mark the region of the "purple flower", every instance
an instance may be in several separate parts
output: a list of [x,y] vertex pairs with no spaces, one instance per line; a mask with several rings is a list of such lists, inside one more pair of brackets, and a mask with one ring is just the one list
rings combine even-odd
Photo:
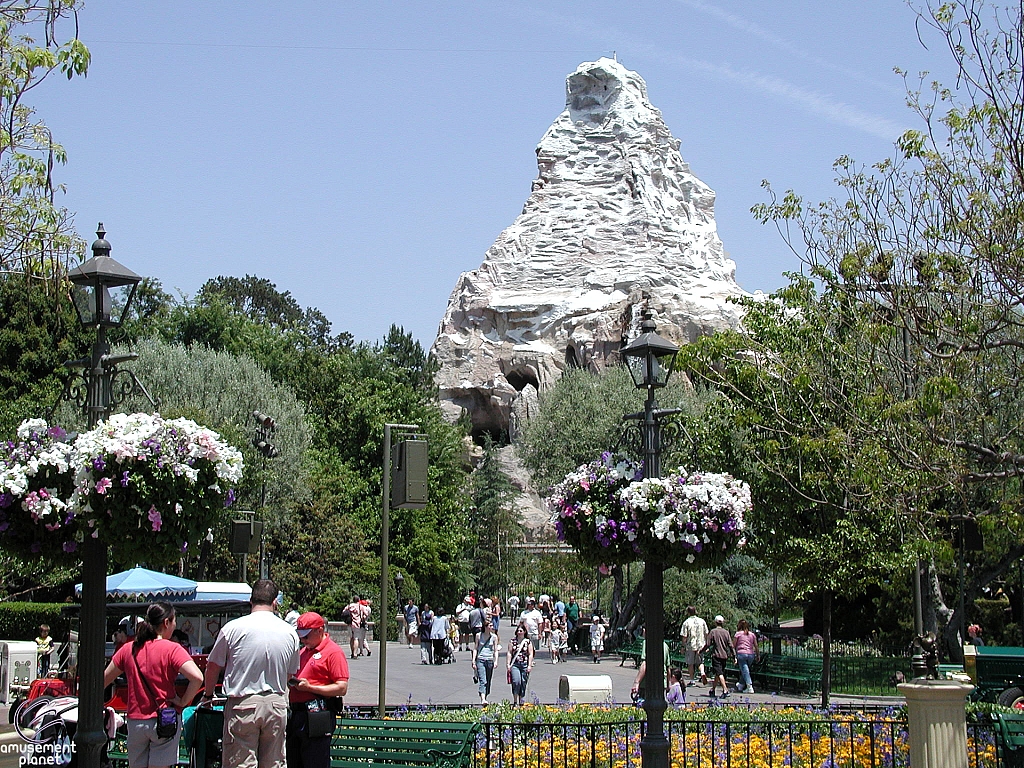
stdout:
[[65,542],[64,543],[62,548],[65,553],[71,553],[77,550],[77,543],[73,541]]
[[162,525],[162,517],[159,511],[152,505],[148,513],[148,518],[151,523],[153,532],[160,532]]
[[120,482],[122,487],[127,487],[129,483],[129,472],[125,471],[122,475]]
[[224,506],[229,507],[233,504],[236,499],[236,494],[234,489],[229,489],[226,495],[225,500]]
[[66,437],[66,433],[63,429],[58,426],[51,426],[47,431],[47,435],[52,438],[58,440],[62,440]]
[[92,463],[94,470],[100,472],[104,470],[106,466],[106,464],[102,456],[92,459]]
[[0,508],[7,508],[13,503],[14,499],[12,495],[6,492],[0,494]]

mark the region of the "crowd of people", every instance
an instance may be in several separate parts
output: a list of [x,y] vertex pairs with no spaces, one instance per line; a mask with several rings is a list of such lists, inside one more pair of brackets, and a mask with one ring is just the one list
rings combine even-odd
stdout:
[[[121,640],[105,673],[105,686],[124,675],[128,690],[128,751],[130,768],[175,765],[181,730],[179,713],[203,690],[199,706],[210,706],[216,696],[224,703],[223,764],[248,767],[329,768],[330,740],[349,680],[348,657],[328,634],[325,619],[315,612],[300,613],[294,604],[284,619],[278,618],[278,589],[272,580],[262,578],[252,587],[250,614],[226,623],[216,636],[203,674],[177,637],[175,608],[164,602],[153,603],[137,623],[125,617],[114,636]],[[471,591],[451,613],[409,599],[399,612],[400,642],[419,647],[422,664],[438,664],[453,660],[456,653],[468,651],[481,705],[487,704],[502,649],[502,602],[496,597],[479,597]],[[591,612],[589,626],[581,621],[581,609],[573,596],[567,603],[547,595],[529,595],[521,603],[516,595],[508,599],[511,632],[506,641],[505,672],[514,705],[522,705],[538,655],[546,651],[552,664],[565,662],[568,654],[580,652],[584,631],[589,633],[591,660],[600,664],[607,624],[599,611]],[[661,680],[669,704],[685,703],[687,686],[709,683],[703,653],[712,650],[710,694],[730,695],[724,675],[729,658],[737,660],[742,675],[737,690],[753,691],[749,668],[758,658],[757,637],[743,620],[733,635],[725,629],[723,616],[716,616],[712,630],[691,605],[680,629],[690,680],[678,669],[669,668],[667,643],[665,650],[666,667]],[[350,659],[371,654],[365,635],[372,605],[369,599],[357,598],[344,608],[341,618],[351,628]],[[647,673],[645,648],[632,689],[638,694]],[[174,682],[183,675],[187,686],[179,696]],[[40,649],[48,645],[41,629]]]

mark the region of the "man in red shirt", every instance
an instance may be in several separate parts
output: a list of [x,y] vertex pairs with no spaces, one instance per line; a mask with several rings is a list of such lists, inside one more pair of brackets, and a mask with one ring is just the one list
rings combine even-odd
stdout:
[[301,646],[298,672],[289,682],[291,714],[287,729],[286,750],[288,768],[330,768],[330,744],[335,722],[334,712],[341,707],[341,699],[347,692],[349,676],[347,661],[342,649],[327,635],[325,621],[318,613],[306,612],[298,618],[296,629]]

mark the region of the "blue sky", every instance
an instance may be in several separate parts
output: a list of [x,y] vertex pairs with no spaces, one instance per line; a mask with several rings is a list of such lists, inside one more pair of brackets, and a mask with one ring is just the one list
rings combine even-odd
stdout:
[[786,0],[756,4],[737,0],[657,0],[562,2],[268,2],[87,0],[78,23],[94,59],[86,79],[48,81],[33,96],[35,107],[68,151],[69,163],[56,172],[81,235],[91,242],[96,221],[104,221],[117,260],[173,290],[192,294],[212,276],[258,274],[326,313],[337,331],[347,330],[361,340],[378,340],[394,322],[430,345],[459,273],[479,267],[485,251],[522,208],[536,173],[534,147],[564,106],[564,79],[580,63],[616,52],[621,63],[640,73],[693,171],[716,192],[718,230],[744,289],[773,291],[799,263],[773,228],[753,221],[748,209],[766,198],[761,179],[815,201],[835,194],[831,164],[843,153],[868,163],[891,156],[893,139],[918,122],[906,108],[903,83],[891,69],[929,70],[952,85],[949,59],[935,35],[918,38],[914,11],[898,0]]

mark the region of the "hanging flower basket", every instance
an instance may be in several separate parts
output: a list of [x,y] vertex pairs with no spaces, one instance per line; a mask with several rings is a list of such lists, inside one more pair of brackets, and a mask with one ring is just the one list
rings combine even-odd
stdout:
[[553,488],[547,500],[559,540],[570,543],[587,563],[598,566],[619,565],[656,556],[667,564],[690,570],[714,567],[744,543],[745,515],[752,507],[749,485],[726,474],[687,472],[681,468],[659,479],[642,479],[638,465],[620,457],[613,457],[606,453],[601,460],[582,466]]
[[74,553],[88,535],[111,546],[118,560],[158,565],[174,561],[215,522],[234,498],[233,487],[242,479],[242,453],[221,440],[217,434],[186,419],[165,420],[157,414],[117,414],[79,437],[70,445],[60,442],[63,433],[40,420],[25,421],[19,429],[17,443],[8,443],[6,454],[0,457],[0,528],[8,538],[5,542],[24,553],[45,552],[49,554]]
[[626,458],[605,452],[599,460],[581,466],[553,488],[547,502],[559,540],[571,544],[589,564],[596,565],[622,564],[636,560],[640,555],[637,523],[620,504],[619,495],[631,483],[643,476],[639,465]]

